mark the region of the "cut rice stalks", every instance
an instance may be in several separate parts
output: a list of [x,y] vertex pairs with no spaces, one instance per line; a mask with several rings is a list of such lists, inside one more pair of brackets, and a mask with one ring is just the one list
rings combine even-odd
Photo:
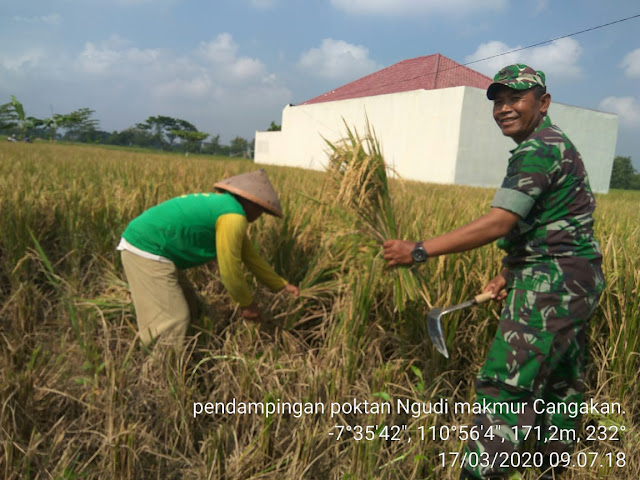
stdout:
[[[367,120],[365,137],[361,137],[354,127],[353,131],[345,122],[347,136],[335,143],[325,140],[330,149],[328,171],[336,186],[335,202],[356,217],[356,228],[359,234],[374,239],[380,246],[385,240],[398,238],[396,223],[391,200],[386,166],[379,142],[372,127]],[[395,273],[394,286],[395,308],[400,311],[404,310],[407,300],[414,300],[418,294],[418,281],[407,268],[396,268]]]

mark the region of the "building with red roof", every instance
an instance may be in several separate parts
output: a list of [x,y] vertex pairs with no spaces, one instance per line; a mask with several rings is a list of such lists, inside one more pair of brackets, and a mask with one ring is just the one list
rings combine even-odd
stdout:
[[[511,139],[502,136],[492,117],[492,103],[486,97],[486,89],[492,82],[491,78],[439,54],[435,54],[402,61],[296,105],[287,105],[283,111],[280,132],[255,132],[255,163],[261,163],[324,170],[328,159],[327,140],[333,143],[346,136],[346,127],[364,134],[367,123],[372,126],[388,165],[402,178],[425,182],[492,187],[499,187],[504,176],[509,151],[516,146]],[[553,121],[565,131],[580,150],[594,190],[599,193],[608,191],[617,134],[617,115],[560,104],[553,101],[549,113]]]
[[434,54],[402,61],[386,68],[306,101],[300,105],[307,105],[317,103],[342,100],[418,90],[429,90],[465,86],[479,88],[485,90],[492,83],[492,79],[465,66],[459,64],[439,54]]

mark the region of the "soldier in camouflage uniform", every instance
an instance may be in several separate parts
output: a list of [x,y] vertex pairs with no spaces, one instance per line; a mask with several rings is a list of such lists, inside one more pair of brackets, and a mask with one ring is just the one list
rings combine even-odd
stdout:
[[[465,226],[441,236],[417,243],[392,239],[383,245],[389,266],[408,265],[424,257],[422,250],[433,256],[475,248],[500,238],[498,246],[506,251],[501,273],[491,280],[485,290],[492,292],[495,299],[507,299],[489,354],[476,379],[477,401],[496,406],[511,405],[509,409],[497,408],[492,412],[477,416],[474,423],[485,433],[492,425],[493,441],[487,435],[468,443],[465,454],[473,459],[462,472],[461,479],[493,479],[508,478],[508,454],[520,450],[527,427],[538,426],[531,433],[549,468],[550,454],[570,451],[573,446],[567,434],[560,440],[551,439],[550,432],[577,429],[579,418],[570,414],[536,415],[531,406],[539,398],[556,409],[559,404],[579,404],[582,400],[587,327],[604,286],[599,245],[593,235],[593,214],[595,202],[580,155],[566,135],[547,116],[551,96],[546,91],[544,73],[519,64],[506,67],[497,73],[487,91],[488,98],[494,102],[493,115],[503,134],[513,139],[518,145],[511,153],[505,178],[493,201],[489,213]],[[553,478],[561,469],[543,468],[543,478]]]

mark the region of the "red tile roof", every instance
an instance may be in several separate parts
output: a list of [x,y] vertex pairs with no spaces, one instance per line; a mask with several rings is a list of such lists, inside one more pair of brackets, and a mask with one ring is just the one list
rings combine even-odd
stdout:
[[485,89],[492,83],[492,79],[439,54],[434,54],[406,60],[400,62],[304,102],[302,105],[379,95],[422,89],[428,90],[460,86],[470,86]]

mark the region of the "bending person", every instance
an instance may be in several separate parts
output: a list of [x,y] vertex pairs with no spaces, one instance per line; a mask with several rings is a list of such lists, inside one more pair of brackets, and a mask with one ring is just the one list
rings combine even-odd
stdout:
[[178,346],[182,343],[193,314],[189,307],[191,293],[183,270],[217,260],[223,285],[231,296],[241,307],[241,314],[245,319],[260,320],[260,312],[253,299],[251,291],[244,277],[243,264],[254,274],[259,281],[274,291],[282,290],[297,297],[300,290],[276,273],[256,252],[247,234],[248,225],[266,213],[282,218],[280,203],[264,169],[228,178],[215,184],[216,193],[195,193],[173,198],[147,210],[130,222],[123,234],[118,248],[134,302],[140,339],[145,346],[158,339]]

